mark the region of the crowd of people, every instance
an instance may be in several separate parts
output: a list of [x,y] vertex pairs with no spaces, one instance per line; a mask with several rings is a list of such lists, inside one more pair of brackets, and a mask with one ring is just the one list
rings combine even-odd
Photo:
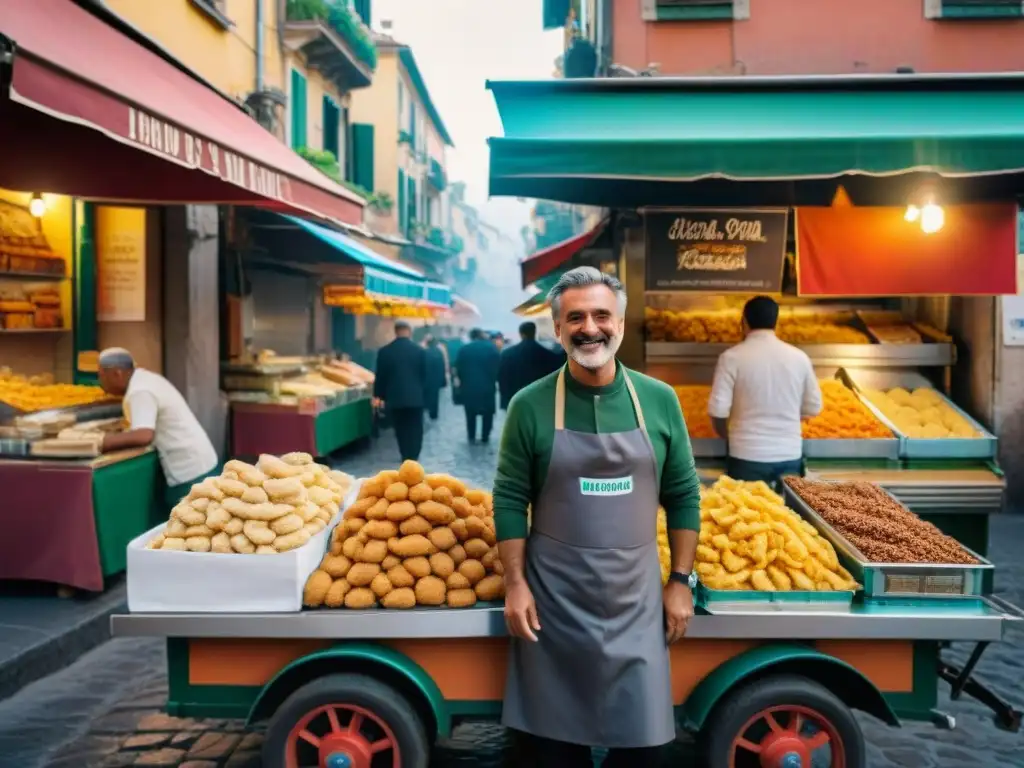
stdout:
[[472,444],[490,442],[496,408],[507,409],[513,396],[533,382],[558,369],[566,360],[563,352],[550,349],[538,341],[536,323],[524,321],[519,328],[520,341],[509,346],[501,334],[474,328],[470,333],[469,342],[461,346],[451,360],[447,346],[430,333],[418,343],[414,340],[411,326],[402,320],[395,323],[395,339],[377,352],[374,395],[380,417],[394,429],[402,459],[418,459],[421,453],[425,418],[435,421],[439,418],[441,391],[450,388],[453,404],[464,407],[468,442]]

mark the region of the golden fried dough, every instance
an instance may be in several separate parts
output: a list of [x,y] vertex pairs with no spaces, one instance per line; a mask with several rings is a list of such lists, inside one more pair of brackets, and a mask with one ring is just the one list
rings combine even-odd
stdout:
[[345,510],[343,517],[347,520],[355,518],[365,518],[368,509],[378,502],[378,497],[374,496],[362,497]]
[[217,486],[214,478],[208,478],[200,483],[192,486],[187,498],[190,500],[201,498],[205,498],[217,501],[221,501],[225,498],[225,494]]
[[[165,529],[165,535],[171,537],[184,538],[189,527],[179,519],[170,519]],[[230,519],[230,515],[228,515],[228,519]]]
[[490,548],[490,546],[483,540],[476,537],[465,542],[464,547],[468,556],[472,558],[481,559],[486,555]]
[[464,548],[461,544],[457,544],[447,550],[447,552],[457,566],[467,559],[467,555]]
[[418,515],[416,515],[404,521],[399,526],[400,532],[404,535],[412,535],[417,534],[424,535],[429,533],[433,528],[429,521]]
[[329,490],[315,486],[313,486],[307,490],[308,497],[311,502],[321,507],[334,501],[334,494]]
[[368,520],[382,520],[387,519],[387,512],[390,507],[390,502],[385,498],[380,498],[375,504],[368,508],[365,515]]
[[482,505],[485,498],[485,492],[477,489],[466,490],[465,496],[471,505]]
[[496,548],[492,548],[480,559],[486,570],[491,570],[495,561],[498,557],[498,552]]
[[375,576],[381,572],[380,565],[372,563],[354,563],[347,573],[346,577],[350,584],[359,587],[368,586],[372,581]]
[[378,539],[370,539],[363,547],[358,558],[360,562],[379,564],[388,556],[388,546],[386,541]]
[[277,535],[283,535],[295,532],[304,526],[303,518],[296,514],[292,513],[273,521],[269,525],[270,529]]
[[416,506],[410,499],[391,503],[387,508],[386,515],[387,519],[394,522],[401,522],[410,518],[416,514]]
[[371,589],[377,598],[381,598],[388,594],[393,588],[393,586],[387,575],[383,573],[378,573],[372,580],[370,586]]
[[337,579],[331,586],[327,592],[323,604],[329,608],[340,608],[344,606],[347,593],[353,588],[345,579]]
[[470,588],[450,590],[447,593],[447,605],[452,608],[472,607],[477,601],[477,596],[474,590]]
[[385,541],[398,535],[398,526],[393,522],[389,520],[371,520],[361,530],[366,532],[369,537],[373,539],[380,539]]
[[406,460],[400,466],[398,472],[399,479],[408,486],[411,487],[424,481],[425,477],[425,473],[423,468],[418,462],[411,460]]
[[367,588],[355,588],[348,591],[345,597],[345,607],[352,609],[363,609],[373,607],[376,603],[376,598],[373,592]]
[[211,552],[222,554],[232,554],[233,552],[230,542],[230,536],[226,533],[222,531],[214,535],[211,539]]
[[444,552],[440,552],[430,556],[429,560],[433,574],[443,579],[447,579],[455,570],[455,565],[451,557]]
[[342,551],[345,556],[352,560],[357,560],[363,548],[363,543],[356,538],[352,537],[345,540],[343,544]]
[[335,541],[331,543],[329,550],[330,555],[335,556],[342,556],[342,547],[343,545],[341,541]]
[[187,549],[185,539],[178,537],[165,537],[161,550],[164,551],[186,551]]
[[180,521],[187,526],[199,525],[206,523],[206,513],[194,509],[187,504],[181,503],[173,508],[171,512],[171,518],[176,519]]
[[462,519],[459,519],[450,524],[450,528],[455,535],[458,541],[463,542],[467,541],[470,537],[467,527],[466,521]]
[[[208,498],[197,498],[187,502],[188,505],[193,509],[199,512],[208,512],[210,505],[219,503]],[[187,500],[182,500],[178,503],[186,503]]]
[[211,539],[207,536],[192,536],[185,539],[186,548],[190,551],[203,553],[211,551]]
[[[257,468],[269,477],[268,481],[276,479],[296,478],[303,473],[303,468],[299,466],[293,466],[274,456],[267,454],[262,454],[257,461]],[[268,488],[268,493],[274,494]]]
[[417,581],[414,589],[417,603],[421,605],[436,606],[443,604],[445,600],[446,592],[445,582],[435,576],[425,576]]
[[341,579],[345,577],[352,566],[352,562],[348,558],[343,555],[327,555],[321,564],[320,569],[329,574],[332,578]]
[[204,524],[204,525],[191,526],[187,528],[184,535],[186,539],[192,537],[203,537],[210,538],[214,533],[214,531]]
[[228,522],[224,524],[222,530],[230,536],[234,536],[242,532],[244,525],[244,521],[241,519],[233,516]]
[[273,543],[277,535],[274,531],[270,530],[266,522],[250,520],[245,522],[243,529],[244,535],[253,543],[257,545],[269,545]]
[[303,452],[290,452],[281,456],[281,460],[290,465],[304,467],[313,463],[313,458],[310,454]]
[[388,547],[391,552],[396,555],[403,558],[429,555],[436,551],[436,547],[424,536],[419,534],[413,534],[390,540],[388,543]]
[[408,499],[409,487],[403,482],[399,481],[391,484],[387,488],[384,495],[388,500],[392,502],[404,500]]
[[231,546],[234,551],[241,554],[254,554],[256,547],[244,534],[240,533],[239,534],[233,535],[230,540]]
[[432,544],[440,550],[445,551],[455,546],[457,542],[455,534],[447,527],[433,528],[433,530],[427,535]]
[[402,559],[392,554],[388,554],[382,562],[381,567],[386,571],[396,566],[401,565]]
[[481,562],[476,559],[467,559],[458,566],[458,572],[464,576],[472,585],[475,585],[486,577],[486,570]]
[[447,525],[454,521],[456,517],[452,509],[432,500],[420,503],[417,507],[417,512],[425,519],[433,525]]
[[447,488],[447,482],[451,479],[448,475],[436,474],[425,475],[424,481],[434,489],[442,487]]
[[468,518],[472,513],[473,506],[464,497],[456,497],[453,498],[451,507],[459,518]]
[[233,480],[223,477],[213,479],[217,486],[226,496],[235,497],[241,497],[245,491],[250,487],[247,484],[239,480]]
[[278,550],[276,550],[273,546],[265,545],[259,545],[256,549],[255,554],[260,555],[274,555],[278,554]]
[[381,604],[383,607],[391,609],[410,609],[416,606],[416,595],[413,589],[406,587],[393,589],[382,599]]
[[432,499],[434,490],[427,484],[422,482],[409,487],[408,500],[415,504],[418,504]]
[[323,604],[327,593],[333,583],[332,577],[322,570],[315,570],[305,584],[303,596],[303,605],[313,608],[318,607]]
[[432,500],[445,505],[451,507],[454,498],[450,489],[444,486],[441,486],[433,489]]
[[474,514],[466,518],[465,521],[467,531],[470,537],[482,538],[482,535],[486,528],[481,517],[479,517]]
[[478,598],[483,601],[491,601],[498,600],[504,597],[505,593],[504,582],[502,577],[497,575],[490,575],[478,582],[475,586],[475,591]]
[[421,556],[419,557],[411,557],[404,560],[403,566],[411,575],[417,579],[422,578],[431,574],[431,567],[428,559]]
[[276,537],[272,545],[280,552],[289,551],[302,546],[308,542],[310,538],[310,533],[304,528],[293,533]]
[[232,519],[232,515],[220,505],[208,509],[206,520],[206,524],[212,531],[221,531],[228,522]]
[[460,573],[454,572],[447,577],[446,584],[449,590],[458,589],[472,589],[472,585],[468,579]]
[[390,582],[396,588],[411,587],[416,583],[416,578],[402,565],[396,565],[386,571]]
[[359,490],[358,498],[361,500],[365,498],[379,498],[383,497],[387,484],[382,480],[378,478],[374,478],[364,481]]

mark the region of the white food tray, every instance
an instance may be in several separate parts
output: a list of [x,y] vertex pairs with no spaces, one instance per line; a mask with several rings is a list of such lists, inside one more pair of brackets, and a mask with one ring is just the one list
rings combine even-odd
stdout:
[[274,555],[200,553],[146,549],[146,545],[165,528],[164,522],[129,542],[127,552],[127,594],[129,611],[149,613],[287,613],[301,611],[304,584],[320,563],[328,547],[331,535],[343,512],[356,499],[362,480],[357,480],[343,501],[338,514],[324,530],[314,536],[303,547]]

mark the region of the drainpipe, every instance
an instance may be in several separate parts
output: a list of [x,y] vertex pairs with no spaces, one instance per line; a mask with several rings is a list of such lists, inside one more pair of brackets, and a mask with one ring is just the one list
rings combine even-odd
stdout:
[[255,35],[256,77],[255,90],[262,93],[264,86],[264,0],[255,0],[256,5],[255,12]]

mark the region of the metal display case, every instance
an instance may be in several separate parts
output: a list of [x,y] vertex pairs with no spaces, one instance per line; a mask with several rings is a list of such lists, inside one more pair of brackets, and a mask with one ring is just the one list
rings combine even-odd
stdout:
[[845,566],[856,580],[862,584],[866,598],[981,598],[994,568],[990,562],[965,547],[965,551],[977,560],[976,564],[881,563],[871,561],[822,517],[801,497],[786,484],[783,491],[786,503],[814,526],[832,545]]
[[[919,344],[814,344],[801,346],[811,359],[816,368],[907,368],[952,366],[956,361],[955,347],[952,343],[927,340]],[[732,345],[723,344],[662,342],[647,341],[645,345],[645,359],[648,364],[676,364],[713,365],[718,356]]]

